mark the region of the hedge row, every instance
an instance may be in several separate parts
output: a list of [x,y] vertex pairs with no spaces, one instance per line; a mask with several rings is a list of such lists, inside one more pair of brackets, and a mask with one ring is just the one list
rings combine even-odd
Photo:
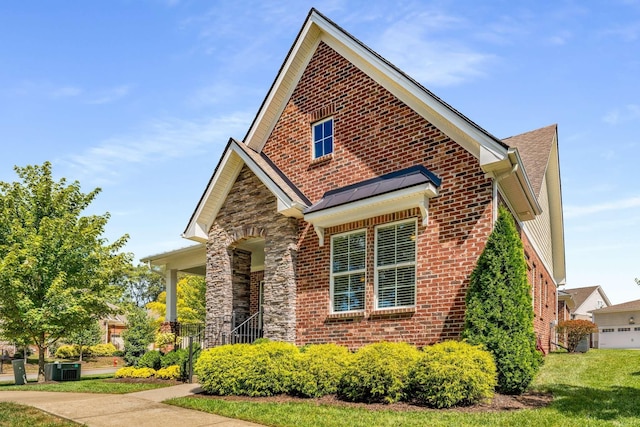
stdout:
[[[105,356],[114,356],[118,351],[116,347],[111,343],[107,343],[105,344],[99,344],[87,347],[83,347],[83,355],[88,356],[94,356],[98,357]],[[78,358],[80,354],[80,345],[62,345],[56,350],[55,355],[56,357],[66,359]]]
[[496,381],[496,368],[491,355],[479,347],[460,342],[447,342],[428,347],[421,351],[406,343],[378,343],[365,346],[352,355],[346,348],[332,344],[312,345],[299,349],[293,344],[263,341],[257,344],[239,344],[216,347],[203,352],[195,366],[195,372],[203,389],[209,394],[224,395],[268,396],[284,393],[306,397],[315,397],[336,393],[340,399],[358,402],[383,402],[412,401],[439,408],[472,404],[492,397]]
[[176,365],[177,366],[170,366],[157,370],[146,367],[141,368],[129,367],[120,368],[115,373],[115,378],[149,378],[154,377],[160,379],[175,380],[179,379],[181,374],[180,367]]

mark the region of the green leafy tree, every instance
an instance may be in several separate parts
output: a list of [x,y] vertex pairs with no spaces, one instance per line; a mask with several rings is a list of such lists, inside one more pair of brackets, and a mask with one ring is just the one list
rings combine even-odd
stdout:
[[148,303],[154,301],[158,298],[159,294],[163,292],[164,288],[164,280],[162,268],[154,267],[150,268],[142,263],[136,266],[131,266],[122,279],[120,283],[123,289],[123,301],[130,302],[140,307],[144,307]]
[[90,346],[100,343],[102,335],[102,331],[97,321],[88,324],[86,327],[74,330],[69,334],[65,340],[66,341],[71,344],[77,345],[79,348],[79,360],[82,361],[84,351]]
[[156,328],[152,320],[144,309],[139,307],[133,307],[127,316],[127,328],[123,331],[124,351],[124,357],[125,363],[129,366],[135,366],[140,358],[148,349],[148,347],[154,340]]
[[[206,312],[205,299],[206,287],[206,283],[204,278],[200,276],[187,275],[179,279],[177,284],[176,295],[177,299],[176,306],[178,321],[185,324],[194,323],[204,323]],[[150,302],[147,306],[159,319],[164,319],[166,312],[166,292],[161,292],[156,301]]]
[[466,311],[463,337],[472,344],[481,344],[494,355],[498,372],[498,391],[509,394],[518,394],[524,391],[533,379],[542,362],[541,356],[536,349],[536,339],[533,327],[533,311],[523,247],[511,215],[506,208],[501,207],[495,226],[471,276],[466,299]]
[[130,262],[130,254],[119,253],[126,241],[127,235],[110,244],[102,237],[110,214],[82,216],[83,212],[100,192],[99,188],[84,194],[77,181],[68,185],[65,179],[53,181],[50,162],[46,162],[41,166],[14,167],[21,181],[10,183],[0,182],[0,316],[3,336],[9,340],[27,340],[37,346],[39,353],[39,379],[44,380],[45,350],[67,334],[93,322],[110,311],[107,302],[114,297],[115,288],[113,284]]

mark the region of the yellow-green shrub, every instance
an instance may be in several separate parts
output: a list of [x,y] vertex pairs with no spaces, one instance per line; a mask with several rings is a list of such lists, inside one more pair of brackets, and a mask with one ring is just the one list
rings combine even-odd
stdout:
[[294,394],[306,397],[318,397],[336,392],[339,382],[351,360],[352,355],[347,348],[334,344],[322,344],[303,347],[295,359],[295,369],[293,373],[293,382],[290,390]]
[[149,378],[155,376],[156,372],[154,369],[148,368],[143,368],[125,367],[117,370],[115,374],[115,378]]
[[289,392],[291,386],[295,357],[298,353],[298,349],[293,344],[278,342],[268,342],[254,345],[244,344],[228,345],[217,347],[204,351],[200,356],[195,366],[195,372],[203,389],[210,394],[227,395],[267,396]]
[[354,355],[351,363],[347,368],[338,386],[338,395],[345,400],[360,402],[384,402],[391,403],[399,401],[405,397],[405,388],[409,370],[415,361],[419,359],[421,354],[416,348],[406,343],[397,343],[381,342],[362,347]]
[[172,380],[176,380],[180,378],[181,372],[180,367],[176,365],[172,365],[164,368],[159,369],[155,374],[156,378],[163,379]]
[[124,367],[119,369],[114,373],[115,378],[129,378],[133,377],[133,372],[134,372],[136,368],[132,367]]
[[105,344],[97,344],[93,346],[89,347],[89,352],[94,356],[100,357],[113,356],[117,352],[117,348],[111,343],[107,343]]
[[480,346],[474,346],[464,342],[448,341],[424,348],[423,355],[413,366],[410,372],[408,387],[410,395],[418,402],[437,408],[447,408],[458,405],[469,405],[492,397],[497,383],[496,367],[492,355]]
[[55,355],[57,358],[66,359],[77,358],[79,355],[79,347],[74,345],[62,345],[56,350]]

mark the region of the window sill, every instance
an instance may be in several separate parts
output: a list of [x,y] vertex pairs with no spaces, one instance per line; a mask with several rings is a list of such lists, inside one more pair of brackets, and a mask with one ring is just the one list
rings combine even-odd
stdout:
[[332,159],[333,157],[333,153],[332,153],[325,155],[311,160],[310,167],[314,167],[322,165],[329,163]]
[[365,313],[363,312],[365,311],[358,311],[356,312],[348,312],[340,313],[342,312],[328,314],[326,318],[327,321],[336,320],[349,319],[364,318]]
[[373,311],[370,315],[371,318],[376,318],[392,316],[409,316],[413,315],[416,311],[416,307],[406,307],[404,308],[380,309]]

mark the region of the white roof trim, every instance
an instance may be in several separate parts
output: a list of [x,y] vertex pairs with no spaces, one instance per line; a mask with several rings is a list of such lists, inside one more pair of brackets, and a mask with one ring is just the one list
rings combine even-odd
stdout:
[[231,189],[243,165],[247,166],[277,199],[277,206],[278,212],[290,217],[303,218],[302,210],[306,207],[291,199],[278,185],[277,186],[265,171],[257,165],[253,159],[240,147],[236,141],[230,140],[223,156],[183,235],[184,238],[206,243],[208,239],[208,232],[220,209]]

